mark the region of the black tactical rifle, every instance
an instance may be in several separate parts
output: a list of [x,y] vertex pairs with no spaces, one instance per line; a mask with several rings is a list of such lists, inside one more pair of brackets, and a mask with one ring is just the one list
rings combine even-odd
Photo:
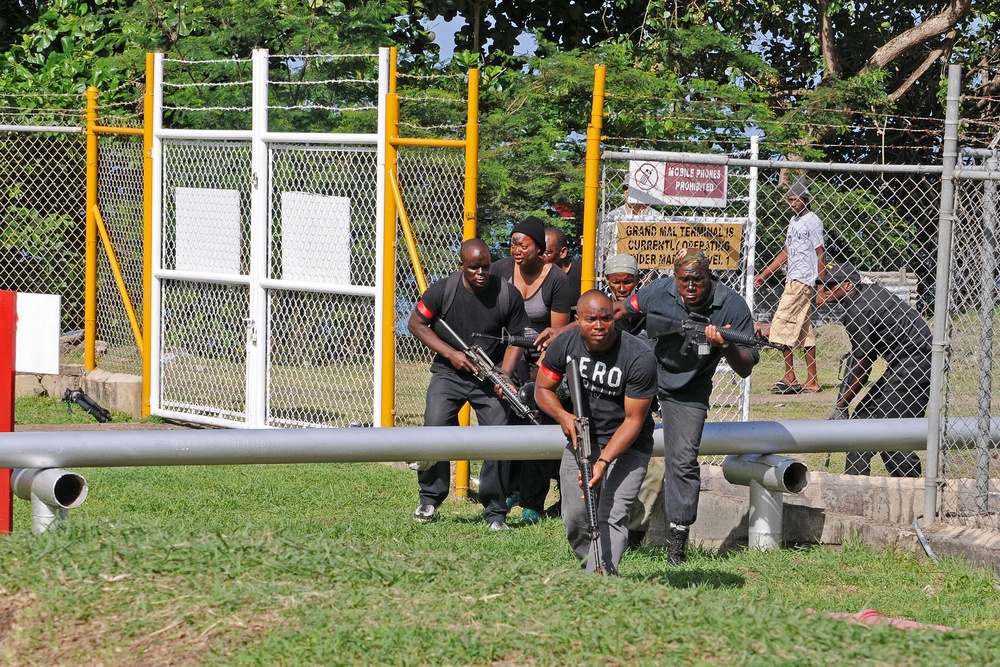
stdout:
[[[712,323],[706,317],[697,313],[691,313],[686,320],[678,320],[653,314],[646,314],[646,330],[649,337],[654,338],[672,334],[681,334],[686,338],[682,351],[686,353],[693,346],[700,357],[710,353],[710,346],[705,333],[706,326]],[[766,347],[784,350],[783,346],[774,344],[762,336],[752,335],[721,327],[716,327],[724,341],[741,345],[759,348]]]
[[565,374],[573,407],[577,438],[574,455],[581,474],[582,487],[587,521],[587,531],[592,543],[592,549],[597,565],[597,572],[603,572],[603,563],[600,552],[600,541],[595,494],[590,485],[592,478],[592,466],[599,456],[599,451],[595,444],[590,427],[589,405],[584,396],[579,370],[578,359],[571,358],[567,361]]
[[101,406],[90,396],[80,390],[66,389],[62,401],[67,403],[67,409],[71,412],[72,403],[76,403],[87,412],[93,416],[99,423],[103,423],[111,421],[112,417],[110,412]]
[[481,381],[488,380],[501,388],[501,392],[516,414],[534,424],[541,424],[537,411],[532,409],[519,398],[517,390],[507,378],[503,376],[492,360],[479,345],[468,346],[442,318],[437,318],[432,327],[435,332],[442,340],[456,349],[463,352],[476,369],[475,376]]
[[487,334],[477,333],[472,334],[473,338],[480,338],[498,341],[505,346],[514,346],[533,350],[535,346],[534,342],[537,336],[519,335],[515,335],[511,334],[504,329],[499,337]]

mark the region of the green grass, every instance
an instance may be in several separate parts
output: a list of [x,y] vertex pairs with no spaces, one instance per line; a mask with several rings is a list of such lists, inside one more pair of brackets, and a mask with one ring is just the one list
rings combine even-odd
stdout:
[[[15,424],[91,424],[96,423],[96,419],[75,403],[68,404],[58,399],[45,396],[39,397],[28,396],[15,398]],[[112,415],[112,422],[128,422],[133,421],[132,416],[127,413],[115,411]],[[160,421],[153,417],[151,421]]]
[[[814,547],[763,553],[741,550],[720,554],[696,550],[685,567],[669,567],[664,552],[650,547],[625,555],[620,579],[585,575],[575,566],[560,523],[552,520],[498,534],[487,531],[476,506],[450,499],[429,526],[412,522],[417,486],[412,471],[376,464],[86,469],[92,493],[82,508],[73,511],[71,527],[37,537],[28,532],[28,504],[17,500],[16,531],[0,552],[0,663],[12,665],[372,665],[848,665],[987,665],[1000,663],[1000,577],[945,558],[939,565],[907,553],[852,544],[840,549]],[[948,633],[860,625],[828,617],[828,612],[855,612],[868,607],[890,616],[956,627]]]

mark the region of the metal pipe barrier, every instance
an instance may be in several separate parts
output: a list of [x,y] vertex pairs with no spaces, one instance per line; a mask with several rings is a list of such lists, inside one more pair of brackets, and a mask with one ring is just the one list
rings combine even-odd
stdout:
[[[28,468],[204,465],[483,459],[559,459],[566,442],[559,425],[528,426],[426,427],[299,429],[199,429],[193,430],[26,432],[4,434],[4,447],[0,449],[0,468]],[[832,451],[918,451],[926,448],[927,419],[807,421],[706,423],[700,451],[702,455],[820,453]],[[975,419],[949,419],[949,446],[974,447],[978,433]],[[1000,443],[1000,418],[991,419],[990,439]],[[662,431],[654,432],[654,453],[663,455]]]
[[725,479],[732,484],[749,486],[750,494],[748,526],[748,543],[750,547],[762,550],[771,550],[779,548],[783,534],[783,493],[798,493],[804,490],[808,484],[808,470],[806,465],[792,458],[774,455],[730,455],[723,461],[722,468]]
[[16,496],[25,500],[30,500],[32,511],[32,531],[37,534],[43,533],[52,527],[65,524],[68,520],[68,510],[78,507],[84,502],[88,494],[88,486],[86,480],[78,473],[57,469],[17,469],[13,472],[11,484]]

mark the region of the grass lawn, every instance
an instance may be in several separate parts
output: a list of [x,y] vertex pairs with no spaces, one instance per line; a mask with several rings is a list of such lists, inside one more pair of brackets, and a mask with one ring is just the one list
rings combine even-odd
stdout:
[[[649,547],[625,555],[620,579],[584,575],[574,563],[558,519],[517,528],[497,534],[487,530],[473,504],[449,499],[431,525],[412,522],[417,486],[411,470],[379,464],[330,465],[82,469],[90,484],[90,498],[72,514],[69,528],[32,536],[28,503],[16,501],[16,530],[0,553],[0,663],[7,665],[833,665],[1000,665],[1000,577],[945,558],[938,565],[908,553],[853,544],[840,549],[815,547],[764,553],[741,550],[723,554],[695,551],[684,568],[668,567],[665,552]],[[956,628],[950,632],[861,625],[828,615],[863,610]]]

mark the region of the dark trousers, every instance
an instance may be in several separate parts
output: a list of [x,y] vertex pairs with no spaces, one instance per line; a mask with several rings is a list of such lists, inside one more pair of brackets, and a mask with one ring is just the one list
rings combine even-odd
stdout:
[[[449,372],[433,371],[427,393],[424,417],[424,426],[458,426],[458,412],[467,401],[475,411],[480,425],[503,425],[507,423],[507,409],[494,392],[492,387],[478,381],[471,375]],[[510,462],[484,461],[480,473],[480,499],[484,506],[483,517],[489,522],[505,519],[507,513],[506,498],[510,483],[509,476]],[[417,473],[420,487],[420,503],[438,506],[447,498],[450,486],[450,461],[438,461],[428,469]]]
[[660,405],[664,442],[664,505],[666,518],[671,523],[688,526],[696,522],[700,487],[700,465],[698,461],[699,448],[707,412],[707,408],[684,405],[660,398]]
[[[879,380],[875,382],[855,410],[851,419],[924,418],[929,400],[929,360],[924,366],[888,369]],[[893,477],[920,477],[922,473],[921,460],[914,451],[893,452],[879,452],[888,473]],[[874,452],[848,452],[846,456],[845,474],[870,475],[871,469],[870,463]]]

